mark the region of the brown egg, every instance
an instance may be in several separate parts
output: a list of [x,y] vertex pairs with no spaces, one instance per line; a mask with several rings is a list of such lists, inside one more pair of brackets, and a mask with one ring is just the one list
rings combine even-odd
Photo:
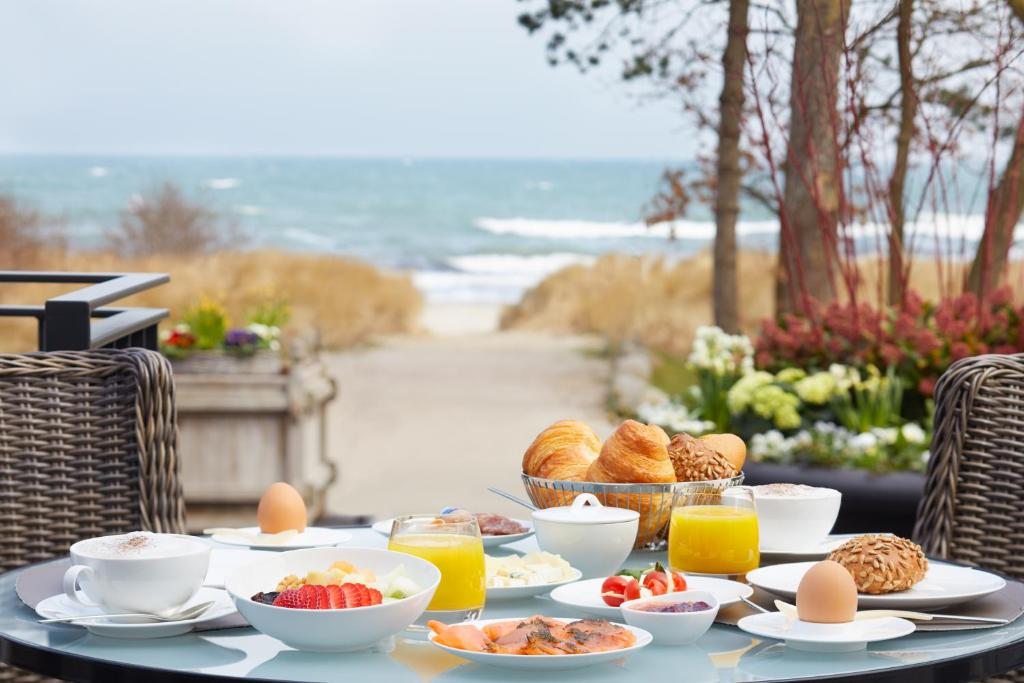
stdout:
[[845,623],[853,620],[857,609],[857,589],[852,576],[842,565],[830,560],[825,560],[817,563],[808,570],[799,583],[796,596],[796,605],[799,619],[806,622],[823,623]]
[[307,511],[303,499],[296,489],[284,482],[277,482],[268,487],[259,501],[257,513],[257,520],[262,533],[277,533],[289,530],[303,531],[307,523]]
[[745,443],[741,438],[733,434],[724,433],[722,434],[710,434],[699,437],[704,443],[727,459],[735,468],[737,472],[741,472],[746,458],[747,450]]

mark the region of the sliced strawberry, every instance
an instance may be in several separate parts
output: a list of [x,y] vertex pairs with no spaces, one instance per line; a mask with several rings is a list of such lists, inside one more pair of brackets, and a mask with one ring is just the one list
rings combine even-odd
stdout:
[[273,602],[273,606],[289,608],[304,608],[304,600],[299,590],[284,590],[277,596]]
[[345,607],[348,608],[359,607],[363,606],[360,600],[357,584],[351,583],[345,583],[340,587],[343,593],[345,600]]
[[368,588],[369,596],[369,605],[378,605],[382,603],[382,595],[380,591],[374,588]]
[[336,609],[344,608],[346,606],[345,599],[340,586],[336,585],[329,585],[327,589],[329,599],[330,607]]

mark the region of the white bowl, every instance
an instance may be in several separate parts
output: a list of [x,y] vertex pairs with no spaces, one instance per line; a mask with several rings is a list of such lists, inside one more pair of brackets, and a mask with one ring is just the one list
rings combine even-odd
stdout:
[[800,492],[789,495],[765,495],[762,487],[752,486],[758,520],[760,547],[770,551],[799,551],[816,547],[826,539],[836,521],[841,506],[841,493],[834,489],[818,487],[794,487]]
[[539,547],[547,552],[559,555],[573,567],[580,570],[583,578],[605,577],[616,572],[632,551],[639,527],[639,512],[622,508],[604,507],[593,494],[584,493],[577,496],[572,505],[536,510],[531,514]]
[[[666,645],[680,645],[693,643],[709,630],[719,610],[719,603],[712,593],[696,590],[689,590],[623,602],[621,606],[623,618],[627,624],[646,630],[654,637],[655,644]],[[710,605],[710,609],[697,612],[663,613],[644,611],[635,608],[639,605],[655,602],[671,602],[702,601]]]
[[[348,652],[368,648],[384,638],[399,633],[419,618],[428,605],[440,581],[440,573],[435,565],[412,555],[380,549],[331,547],[298,550],[281,553],[253,565],[240,568],[227,578],[225,585],[239,612],[254,628],[298,650],[321,652]],[[422,588],[420,592],[400,600],[370,607],[317,610],[285,608],[255,602],[249,597],[259,592],[273,591],[281,579],[288,575],[303,576],[311,570],[325,571],[335,561],[344,561],[382,576],[401,565],[409,578]]]

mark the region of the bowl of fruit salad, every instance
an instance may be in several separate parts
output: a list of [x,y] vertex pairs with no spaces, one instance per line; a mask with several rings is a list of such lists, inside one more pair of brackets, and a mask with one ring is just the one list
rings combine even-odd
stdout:
[[440,580],[440,572],[433,564],[411,555],[381,549],[328,547],[297,550],[278,554],[257,564],[241,568],[228,578],[225,585],[239,612],[256,629],[298,650],[324,652],[346,652],[369,648],[382,639],[400,632],[419,618],[429,603]]

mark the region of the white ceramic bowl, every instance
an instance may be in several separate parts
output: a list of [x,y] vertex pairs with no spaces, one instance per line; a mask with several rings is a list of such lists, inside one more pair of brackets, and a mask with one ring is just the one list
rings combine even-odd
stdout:
[[[225,585],[238,610],[254,628],[298,650],[321,652],[348,652],[368,648],[384,638],[399,633],[419,618],[428,605],[440,581],[440,573],[435,565],[412,555],[380,549],[330,547],[298,550],[281,553],[253,565],[240,568],[227,578]],[[249,597],[259,592],[273,591],[281,579],[288,575],[302,576],[311,570],[325,571],[334,561],[345,561],[383,576],[402,564],[408,577],[423,589],[407,598],[384,604],[359,608],[315,610],[285,608],[254,602]]]
[[765,495],[766,488],[752,486],[754,496],[759,528],[759,543],[761,548],[771,551],[797,551],[815,547],[825,540],[836,521],[841,506],[841,492],[829,488],[797,486],[791,495],[781,494]]
[[559,555],[582,573],[583,578],[605,577],[616,572],[632,551],[639,527],[639,512],[621,508],[604,507],[594,495],[584,493],[576,497],[572,506],[555,507],[533,511],[532,516],[538,545],[544,551]]
[[[623,602],[621,606],[623,618],[627,624],[646,630],[653,636],[655,644],[664,645],[680,645],[693,643],[709,630],[719,610],[719,603],[712,593],[696,590],[689,590]],[[639,610],[636,606],[653,602],[669,602],[702,601],[710,605],[710,609],[697,612],[662,613]]]

